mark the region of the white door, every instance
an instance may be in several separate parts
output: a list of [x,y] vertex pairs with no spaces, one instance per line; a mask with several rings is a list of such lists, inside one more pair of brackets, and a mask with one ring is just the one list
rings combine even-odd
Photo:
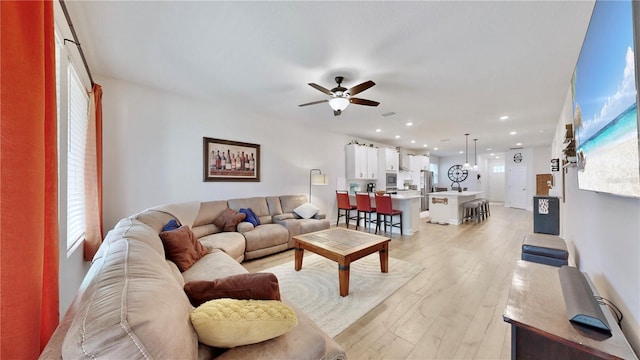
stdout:
[[[505,165],[503,159],[492,159],[489,163],[488,170],[489,175],[487,180],[488,188],[489,200],[497,202],[504,202],[506,189],[505,188]],[[482,182],[485,179],[481,179]]]
[[508,170],[508,183],[507,187],[509,194],[510,203],[509,206],[514,208],[527,209],[527,183],[526,179],[527,167],[525,166],[516,166],[512,167]]

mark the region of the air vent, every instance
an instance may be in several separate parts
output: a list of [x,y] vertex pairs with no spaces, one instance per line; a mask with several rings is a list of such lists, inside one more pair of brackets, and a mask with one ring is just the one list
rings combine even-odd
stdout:
[[396,114],[395,112],[388,112],[380,115],[383,117],[387,117],[392,116]]
[[449,139],[443,139],[439,141],[443,142],[447,142],[451,140]]
[[523,149],[523,147],[511,147],[510,150],[519,150]]

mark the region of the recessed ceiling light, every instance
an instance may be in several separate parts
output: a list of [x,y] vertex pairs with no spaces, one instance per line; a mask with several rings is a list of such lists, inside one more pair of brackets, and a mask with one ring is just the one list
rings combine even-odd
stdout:
[[463,151],[459,151],[460,154],[463,154],[465,152]]
[[490,153],[490,156],[494,156],[494,153]]
[[516,131],[512,131],[508,134],[513,135],[517,134],[517,132]]
[[519,142],[515,144],[517,145],[515,146],[520,146],[523,144]]
[[487,151],[491,151],[493,149],[491,148],[486,148]]
[[414,124],[412,122],[408,122],[407,121],[406,126],[411,126]]
[[398,139],[400,138],[400,135],[396,135],[395,138]]
[[504,115],[506,116],[502,116],[501,115],[500,120],[506,120],[510,117],[508,116]]
[[381,132],[383,130],[379,129],[374,130],[377,132]]
[[500,157],[498,156],[496,156],[496,159],[500,159]]
[[413,145],[416,141],[415,140],[411,140],[411,142]]
[[437,151],[439,149],[436,147],[432,150]]
[[428,144],[423,144],[423,147],[428,147]]

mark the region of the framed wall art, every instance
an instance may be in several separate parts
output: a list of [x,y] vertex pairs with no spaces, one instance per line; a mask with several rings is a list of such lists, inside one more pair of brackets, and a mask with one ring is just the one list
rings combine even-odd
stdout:
[[203,137],[203,181],[207,182],[220,181],[235,181],[256,182],[260,182],[260,145],[248,143],[226,140]]

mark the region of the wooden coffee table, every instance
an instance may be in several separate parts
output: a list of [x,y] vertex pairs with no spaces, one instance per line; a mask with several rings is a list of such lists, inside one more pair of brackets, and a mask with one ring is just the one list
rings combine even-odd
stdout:
[[301,235],[293,236],[295,252],[295,270],[298,271],[302,268],[304,250],[308,250],[326,258],[338,262],[340,296],[347,296],[349,291],[350,263],[378,251],[380,258],[381,272],[388,273],[388,246],[390,238],[353,230],[342,228],[331,228],[331,229]]

